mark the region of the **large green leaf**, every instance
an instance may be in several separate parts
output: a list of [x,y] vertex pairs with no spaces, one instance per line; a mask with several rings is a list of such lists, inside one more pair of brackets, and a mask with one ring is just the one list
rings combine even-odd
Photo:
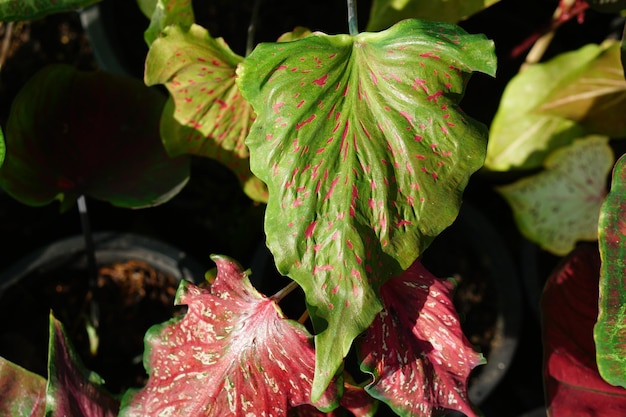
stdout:
[[588,45],[578,50],[562,54],[547,62],[530,66],[511,80],[504,91],[499,107],[491,126],[485,167],[495,171],[506,171],[513,168],[527,169],[540,167],[548,153],[557,148],[568,144],[587,133],[581,125],[572,120],[538,111],[551,95],[578,79],[578,75],[585,72],[588,67],[604,50],[598,45]]
[[101,0],[0,0],[0,21],[34,20],[50,14],[73,10],[99,2]]
[[567,83],[552,91],[536,111],[568,119],[578,122],[591,132],[614,137],[622,137],[626,136],[626,83],[622,69],[620,59],[621,48],[619,42],[611,41],[602,46],[602,52],[586,65],[567,79]]
[[61,200],[63,209],[69,206],[83,194],[123,207],[141,207],[159,204],[174,196],[187,181],[189,168],[188,157],[169,158],[159,138],[158,125],[164,100],[161,94],[147,87],[140,80],[99,72],[82,72],[66,65],[52,65],[38,72],[21,90],[13,103],[6,130],[7,157],[0,170],[0,185],[13,197],[25,204],[39,206],[47,204],[56,199]]
[[605,380],[611,384],[626,387],[626,289],[624,285],[624,279],[626,272],[626,156],[622,156],[617,162],[614,169],[611,189],[602,207],[599,226],[599,238],[601,257],[599,311],[597,323],[594,329],[594,335],[597,353],[597,362],[600,373]]
[[472,70],[495,73],[494,45],[482,35],[469,35],[455,25],[407,19],[385,32],[329,36],[318,32],[296,42],[259,45],[240,67],[240,87],[259,115],[246,142],[251,150],[251,170],[269,186],[270,196],[265,222],[268,243],[279,269],[303,286],[314,322],[326,321],[328,328],[316,336],[317,365],[314,395],[319,395],[340,366],[354,338],[368,327],[382,307],[376,291],[388,278],[408,268],[433,238],[452,222],[458,213],[461,194],[471,173],[482,165],[485,149],[485,127],[464,115],[457,106]]
[[608,137],[590,136],[576,141],[572,145],[556,150],[546,159],[544,171],[498,189],[512,207],[518,227],[526,237],[538,243],[541,247],[558,255],[564,255],[571,251],[578,240],[593,241],[597,240],[597,226],[600,209],[606,194],[606,180],[614,161],[613,153],[608,143]]
[[371,7],[369,20],[367,26],[367,31],[376,31],[388,28],[398,21],[409,18],[416,18],[435,21],[443,21],[453,23],[458,22],[499,1],[500,0],[431,0],[427,1],[419,0],[374,0]]
[[249,196],[258,201],[267,201],[267,191],[265,185],[249,171],[249,152],[244,142],[254,117],[251,106],[241,95],[235,81],[235,68],[244,59],[233,53],[222,39],[213,39],[202,26],[194,25],[187,29],[172,25],[163,31],[162,36],[153,43],[147,56],[145,80],[148,85],[163,84],[168,88],[172,99],[165,107],[161,124],[162,138],[169,155],[191,154],[217,159],[234,171]]

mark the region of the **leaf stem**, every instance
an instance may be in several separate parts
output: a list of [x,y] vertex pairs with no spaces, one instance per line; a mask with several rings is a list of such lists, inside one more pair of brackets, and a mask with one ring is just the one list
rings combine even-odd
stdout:
[[[85,251],[87,259],[88,277],[88,287],[90,292],[93,293],[97,286],[97,270],[95,254],[95,249],[87,205],[84,194],[77,199],[79,215],[85,244]],[[99,324],[99,318],[98,307],[92,296],[90,303],[90,320],[92,325],[97,329]]]
[[357,9],[356,0],[347,0],[348,17],[348,21],[349,33],[352,37],[358,35]]
[[298,283],[294,281],[292,281],[286,286],[280,290],[271,297],[271,299],[277,302],[279,302],[283,299],[293,291],[299,287]]
[[247,32],[246,47],[246,51],[245,55],[247,56],[251,53],[254,48],[255,44],[255,37],[258,20],[260,5],[263,0],[255,0],[250,21]]

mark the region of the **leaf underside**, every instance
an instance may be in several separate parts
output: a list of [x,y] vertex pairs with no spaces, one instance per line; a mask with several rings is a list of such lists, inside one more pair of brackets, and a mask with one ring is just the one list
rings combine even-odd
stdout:
[[464,115],[457,106],[472,70],[494,74],[493,44],[482,36],[469,35],[455,25],[407,20],[384,32],[329,36],[318,32],[296,42],[259,45],[240,66],[238,84],[258,115],[246,142],[251,150],[251,170],[269,186],[270,196],[265,222],[268,243],[280,272],[293,278],[304,288],[314,323],[327,322],[328,329],[316,335],[317,368],[314,396],[319,395],[337,371],[354,338],[368,327],[382,307],[376,291],[388,278],[408,268],[433,238],[452,222],[458,213],[461,193],[471,173],[482,165],[486,144],[485,127]]
[[38,72],[22,89],[14,100],[5,133],[7,150],[6,160],[0,169],[0,185],[11,195],[26,205],[41,206],[58,199],[64,208],[70,207],[81,194],[122,206],[135,208],[156,205],[167,201],[184,186],[188,178],[189,162],[188,157],[170,158],[165,151],[159,137],[158,125],[164,99],[160,93],[147,87],[139,80],[101,72],[83,72],[66,65],[51,65]]
[[494,171],[506,171],[512,169],[531,169],[540,167],[548,154],[557,148],[568,145],[576,139],[587,134],[586,129],[579,123],[553,113],[539,111],[551,96],[568,86],[572,80],[577,80],[603,51],[599,45],[586,45],[578,50],[561,54],[549,61],[533,65],[516,75],[508,84],[502,96],[498,110],[491,125],[485,167]]
[[597,248],[593,245],[584,244],[577,247],[550,277],[545,287],[541,303],[544,352],[544,382],[549,415],[553,417],[566,417],[582,415],[592,417],[623,417],[626,413],[626,389],[610,385],[601,378],[598,372],[593,336],[593,328],[598,312],[597,301],[600,260]]
[[556,150],[546,159],[544,171],[532,176],[526,177],[512,184],[497,189],[512,207],[516,221],[520,230],[525,236],[556,255],[565,255],[573,249],[577,241],[593,241],[597,240],[598,221],[601,206],[606,194],[606,180],[612,166],[614,158],[611,148],[608,144],[608,138],[600,136],[590,136],[577,140],[572,145]]
[[170,99],[166,105],[161,123],[161,136],[169,155],[191,154],[215,159],[227,166],[236,174],[246,193],[256,201],[267,201],[267,190],[264,184],[251,173],[249,165],[249,152],[244,142],[254,118],[252,107],[241,95],[235,81],[236,77],[235,68],[244,59],[232,52],[223,40],[212,38],[205,29],[197,25],[186,28],[171,25],[162,32],[161,37],[154,41],[147,56],[145,78],[147,85],[164,84],[170,93]]
[[626,157],[622,156],[615,165],[611,189],[601,209],[599,228],[599,240],[602,263],[600,274],[600,282],[599,315],[594,331],[597,353],[597,363],[602,377],[611,384],[626,387],[626,293],[624,282],[626,275],[626,247],[624,243],[626,239]]
[[452,302],[453,285],[451,281],[436,278],[417,261],[403,274],[390,280],[380,289],[384,308],[367,332],[365,338],[358,341],[357,348],[362,361],[361,369],[373,375],[374,381],[366,386],[366,390],[373,396],[385,402],[400,415],[426,417],[442,414],[445,409],[458,410],[471,417],[477,416],[468,399],[467,392],[467,381],[472,368],[485,362],[479,353],[475,352],[461,330],[459,318]]
[[[210,289],[205,290],[183,281],[177,294],[177,303],[189,306],[185,316],[151,328],[146,336],[146,352],[143,359],[149,375],[148,385],[139,391],[126,394],[119,416],[130,417],[166,415],[191,417],[264,415],[278,417],[287,416],[289,411],[299,405],[313,404],[310,399],[315,357],[312,338],[302,326],[285,318],[274,301],[263,296],[256,291],[239,265],[226,257],[213,257],[218,269],[217,276]],[[332,385],[314,406],[328,410],[337,406],[338,386]]]

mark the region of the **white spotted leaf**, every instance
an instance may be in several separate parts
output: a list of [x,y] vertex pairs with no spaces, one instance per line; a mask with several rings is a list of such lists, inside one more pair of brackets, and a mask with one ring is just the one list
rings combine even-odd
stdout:
[[401,275],[391,279],[380,289],[384,308],[368,330],[364,339],[358,341],[357,348],[362,361],[361,369],[373,375],[373,381],[365,388],[371,395],[385,402],[397,413],[402,416],[427,417],[442,414],[443,410],[458,410],[471,417],[477,416],[468,399],[467,392],[467,382],[471,369],[484,362],[482,355],[474,351],[461,330],[459,318],[452,301],[453,281],[436,278],[417,261]]
[[303,326],[284,317],[275,301],[257,292],[251,284],[247,275],[236,262],[224,257],[214,257],[218,275],[209,289],[202,289],[182,280],[175,302],[189,306],[184,317],[151,327],[147,334],[144,360],[149,376],[148,384],[139,391],[129,393],[124,397],[120,417],[156,416],[160,415],[194,417],[264,415],[278,417],[287,417],[294,407],[309,404],[324,409],[331,409],[337,406],[337,386],[331,386],[314,405],[310,399],[315,357],[312,338]]
[[454,24],[406,20],[383,32],[330,36],[319,32],[290,43],[259,44],[238,69],[240,89],[258,114],[246,142],[251,151],[251,170],[268,186],[270,195],[265,220],[268,244],[280,272],[296,280],[304,289],[314,323],[325,322],[316,336],[317,365],[313,397],[319,395],[337,372],[354,339],[369,326],[382,307],[376,291],[391,276],[406,270],[435,237],[458,215],[461,195],[470,175],[482,165],[486,149],[486,127],[466,116],[458,106],[472,71],[495,73],[493,43],[481,35],[470,35]]
[[572,145],[557,150],[548,156],[544,164],[545,170],[537,174],[498,188],[513,210],[516,222],[521,232],[529,239],[537,243],[543,248],[557,255],[565,255],[573,249],[577,241],[593,241],[598,239],[598,221],[601,207],[607,192],[606,181],[614,161],[613,153],[608,143],[608,137],[593,135],[575,141]]

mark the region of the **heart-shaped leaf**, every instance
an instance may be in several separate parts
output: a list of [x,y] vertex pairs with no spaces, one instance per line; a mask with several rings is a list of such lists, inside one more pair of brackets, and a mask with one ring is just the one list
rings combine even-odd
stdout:
[[139,3],[143,13],[147,15],[150,19],[150,25],[144,34],[144,38],[149,47],[157,38],[165,27],[172,25],[178,25],[182,27],[189,28],[195,22],[195,18],[191,0],[157,0],[149,3],[145,1]]
[[624,286],[626,250],[624,243],[626,239],[626,157],[622,156],[615,165],[611,189],[601,209],[599,228],[599,236],[600,250],[602,257],[602,265],[600,273],[599,302],[599,313],[597,323],[594,330],[597,352],[597,362],[602,377],[611,384],[626,387],[626,290]]
[[4,416],[19,417],[43,417],[45,412],[46,392],[46,380],[42,377],[36,374],[32,373],[5,359],[0,356],[0,415]]
[[171,100],[164,110],[161,128],[163,141],[170,155],[191,154],[217,159],[235,172],[249,196],[258,201],[267,201],[267,190],[263,183],[250,172],[248,157],[250,153],[244,142],[254,117],[253,109],[241,95],[235,81],[235,68],[244,59],[232,52],[222,39],[213,39],[205,29],[196,24],[187,29],[176,26],[167,27],[152,45],[148,54],[146,64],[145,81],[147,85],[164,84],[171,94]]
[[369,326],[381,307],[376,291],[389,277],[408,268],[431,240],[454,220],[459,210],[461,193],[472,173],[482,165],[486,140],[484,126],[465,116],[457,106],[473,69],[494,74],[493,44],[481,35],[469,35],[453,24],[406,20],[384,32],[329,36],[318,32],[296,42],[259,45],[242,63],[238,83],[258,115],[246,142],[251,150],[251,170],[267,184],[271,195],[264,220],[268,243],[280,272],[293,278],[304,288],[314,322],[326,321],[328,328],[316,335],[316,374],[314,398],[322,392],[340,366],[354,338]]
[[50,315],[50,324],[49,367],[49,378],[46,395],[47,396],[46,417],[116,417],[119,409],[119,401],[115,399],[101,387],[103,381],[97,374],[87,371],[65,335],[64,330],[60,322]]
[[544,382],[546,389],[548,412],[551,417],[568,417],[582,415],[592,417],[623,417],[626,413],[626,389],[608,384],[600,377],[596,363],[596,355],[593,337],[593,327],[597,318],[598,282],[600,259],[596,246],[590,245],[579,245],[550,277],[544,290],[542,302],[544,357]]
[[414,0],[373,0],[370,12],[370,18],[367,25],[367,31],[376,31],[385,29],[402,20],[410,18],[456,23],[499,1],[500,0],[432,0],[428,1]]
[[31,0],[0,0],[0,21],[18,21],[35,20],[50,14],[64,12],[81,8],[98,2],[101,0],[55,0],[51,1]]
[[123,207],[141,207],[159,204],[168,200],[184,186],[188,178],[189,162],[187,157],[169,158],[159,139],[158,124],[164,100],[161,94],[145,86],[139,80],[101,72],[81,72],[68,65],[52,65],[38,72],[21,90],[13,103],[6,130],[7,157],[0,170],[0,185],[11,195],[23,203],[35,206],[45,205],[58,198],[62,203],[62,208],[69,207],[83,194]]
[[615,137],[626,137],[626,120],[623,116],[626,112],[626,83],[620,61],[620,44],[615,41],[609,41],[602,46],[602,52],[578,71],[567,78],[567,83],[552,91],[537,110],[542,113],[564,118],[578,122],[590,132]]
[[557,255],[564,255],[571,251],[578,240],[596,241],[600,209],[606,194],[606,181],[614,160],[613,152],[608,144],[608,138],[600,136],[589,136],[578,140],[571,145],[554,151],[545,161],[545,170],[535,175],[524,178],[512,184],[497,188],[511,206],[519,229],[527,238],[537,243],[543,248]]
[[[233,261],[224,257],[213,257],[218,269],[217,276],[210,289],[204,290],[182,280],[176,299],[177,304],[187,304],[188,310],[184,317],[151,328],[146,337],[147,351],[143,361],[150,375],[147,387],[125,396],[120,417],[161,415],[193,417],[237,415],[258,415],[287,416],[290,409],[303,404],[311,404],[310,394],[314,373],[315,355],[311,337],[301,324],[285,319],[275,301],[259,294],[250,283],[247,274]],[[332,386],[315,405],[323,409],[331,409],[337,406],[337,386]]]
[[400,415],[429,417],[446,409],[458,410],[471,417],[477,416],[468,400],[467,391],[467,381],[472,368],[485,362],[479,353],[475,352],[461,330],[460,322],[452,301],[453,284],[451,280],[443,280],[435,277],[417,261],[402,274],[387,281],[380,291],[384,308],[367,332],[364,339],[358,341],[357,348],[362,361],[361,369],[373,375],[374,380],[365,388],[371,395],[385,402]]
[[587,134],[583,126],[572,120],[538,111],[551,95],[569,85],[571,79],[576,79],[578,74],[584,73],[587,67],[604,51],[599,45],[588,45],[578,50],[561,54],[550,61],[533,65],[518,74],[508,83],[503,95],[497,112],[491,125],[485,167],[495,171],[506,171],[510,169],[530,169],[540,167],[548,154],[553,150],[569,144],[575,139]]

